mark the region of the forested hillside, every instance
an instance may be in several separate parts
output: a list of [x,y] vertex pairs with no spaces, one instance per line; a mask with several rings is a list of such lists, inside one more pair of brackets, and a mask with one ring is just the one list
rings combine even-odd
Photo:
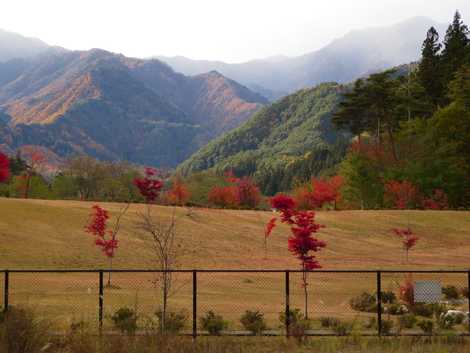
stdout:
[[305,89],[284,98],[260,111],[241,127],[210,143],[181,165],[179,169],[184,175],[210,168],[219,173],[231,169],[236,175],[253,175],[265,193],[270,194],[290,188],[296,181],[304,181],[316,174],[338,163],[344,155],[348,141],[349,134],[335,131],[331,123],[331,117],[341,98],[342,86],[332,83],[326,83],[311,89]]
[[393,203],[398,208],[423,208],[469,207],[470,202],[470,44],[468,29],[457,12],[452,23],[447,30],[442,45],[436,28],[430,27],[422,46],[422,57],[417,69],[408,77],[395,77],[393,70],[373,75],[366,79],[356,81],[353,90],[347,93],[333,120],[338,127],[356,135],[356,140],[346,158],[341,165],[340,172],[344,179],[344,197],[362,207],[374,208]]

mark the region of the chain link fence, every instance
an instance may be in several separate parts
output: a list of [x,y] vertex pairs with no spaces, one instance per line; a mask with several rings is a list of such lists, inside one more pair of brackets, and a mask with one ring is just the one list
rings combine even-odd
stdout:
[[469,289],[470,271],[368,271],[322,270],[305,273],[301,271],[252,270],[181,270],[164,272],[147,270],[11,270],[0,271],[0,290],[2,294],[4,311],[17,307],[27,307],[45,319],[58,323],[58,329],[66,330],[81,322],[101,330],[111,331],[116,329],[113,318],[119,310],[127,309],[135,313],[137,330],[161,329],[162,316],[167,318],[166,328],[174,318],[179,318],[178,333],[196,336],[214,333],[202,322],[212,313],[223,321],[220,334],[231,335],[250,335],[254,332],[247,322],[263,323],[257,334],[270,335],[283,335],[298,334],[300,328],[303,335],[470,335],[469,310]]

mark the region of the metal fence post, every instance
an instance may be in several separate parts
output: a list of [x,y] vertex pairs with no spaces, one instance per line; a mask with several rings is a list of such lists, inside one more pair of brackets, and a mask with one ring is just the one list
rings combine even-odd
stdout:
[[10,271],[6,270],[4,272],[4,306],[3,311],[6,313],[8,311],[9,305],[9,272]]
[[103,280],[103,270],[100,270],[99,273],[99,329],[101,333],[101,331],[103,324],[103,305],[104,299]]
[[378,334],[379,338],[382,334],[382,301],[381,280],[381,272],[377,270],[377,316]]
[[193,288],[192,299],[193,308],[192,313],[192,333],[193,339],[196,339],[197,335],[197,272],[195,269],[192,273],[192,279],[193,283],[192,290]]
[[470,271],[468,271],[467,274],[467,284],[468,292],[467,290],[468,307],[469,314],[467,314],[468,328],[469,333],[470,331],[470,317],[469,319],[470,313]]
[[290,282],[290,275],[289,271],[286,271],[285,274],[285,318],[286,336],[289,337],[290,333],[290,286],[289,288]]

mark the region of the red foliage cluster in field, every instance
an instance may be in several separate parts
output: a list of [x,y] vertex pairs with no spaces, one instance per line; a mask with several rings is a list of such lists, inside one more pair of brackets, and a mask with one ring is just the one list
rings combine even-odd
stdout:
[[[324,226],[315,222],[315,213],[312,211],[302,211],[297,209],[295,202],[292,198],[286,195],[281,194],[271,198],[271,206],[281,213],[281,222],[290,225],[291,229],[291,235],[288,239],[288,250],[300,260],[303,270],[312,270],[321,267],[315,256],[311,252],[317,252],[326,246],[325,242],[313,236]],[[274,225],[274,221],[272,219],[268,224],[271,232]]]
[[145,176],[142,178],[135,178],[133,182],[137,187],[147,203],[151,203],[155,202],[158,197],[163,186],[163,182],[158,178],[158,171],[153,168],[145,168]]
[[447,196],[443,190],[439,189],[435,189],[430,197],[426,197],[422,195],[417,186],[406,180],[402,181],[392,180],[385,183],[385,199],[391,202],[396,209],[407,209],[420,207],[426,209],[431,209],[435,210],[448,208],[448,201]]
[[10,163],[9,159],[5,154],[1,153],[0,154],[0,183],[6,182],[8,179],[10,175]]
[[186,205],[191,195],[188,189],[180,177],[176,177],[173,182],[170,189],[167,194],[167,198],[170,203],[173,204],[181,206]]
[[396,236],[400,237],[402,239],[402,243],[405,250],[408,251],[414,247],[419,239],[416,235],[415,236],[410,228],[400,229],[394,228],[392,230]]
[[89,223],[86,225],[85,230],[88,233],[96,237],[95,241],[95,245],[99,247],[107,257],[111,258],[114,257],[115,250],[118,248],[118,241],[115,237],[115,233],[111,230],[107,230],[107,222],[109,218],[108,211],[102,208],[98,205],[94,205],[92,208],[92,213],[90,216]]
[[256,208],[261,201],[261,193],[258,187],[250,177],[246,177],[238,178],[233,175],[234,174],[230,172],[226,174],[225,181],[231,185],[225,186],[214,186],[210,191],[208,197],[210,203],[222,207],[241,207]]
[[340,176],[334,176],[328,179],[320,179],[312,178],[310,185],[306,185],[297,189],[295,193],[295,200],[299,208],[304,209],[310,209],[321,208],[326,204],[333,203],[336,207],[336,204],[341,198],[340,190],[343,184],[343,178]]

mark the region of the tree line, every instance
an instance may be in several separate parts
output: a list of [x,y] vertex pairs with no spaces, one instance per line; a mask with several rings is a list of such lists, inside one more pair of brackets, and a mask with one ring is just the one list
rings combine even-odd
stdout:
[[[344,178],[344,197],[362,208],[381,208],[391,202],[400,204],[404,207],[421,207],[425,203],[442,203],[444,198],[449,207],[470,207],[470,43],[468,27],[463,23],[460,13],[456,12],[441,44],[436,28],[430,28],[422,45],[422,58],[416,65],[374,74],[365,79],[359,79],[346,91],[332,121],[338,128],[351,132],[355,137],[354,142],[338,171]],[[387,198],[387,193],[396,195]]]

